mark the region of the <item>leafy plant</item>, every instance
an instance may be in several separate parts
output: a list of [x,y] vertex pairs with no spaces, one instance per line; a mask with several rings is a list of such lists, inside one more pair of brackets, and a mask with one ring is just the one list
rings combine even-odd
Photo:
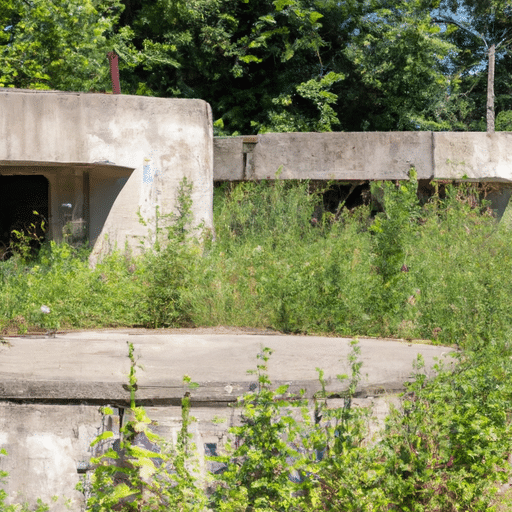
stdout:
[[190,322],[188,307],[183,291],[188,287],[193,288],[193,279],[196,263],[201,251],[200,243],[193,235],[192,223],[193,219],[191,197],[193,185],[186,177],[181,181],[177,194],[177,214],[160,215],[157,208],[155,223],[155,242],[145,256],[145,304],[146,316],[143,322],[152,327],[159,327],[167,325],[185,324]]
[[24,263],[35,258],[37,251],[44,239],[44,234],[47,228],[45,219],[37,211],[33,211],[33,215],[41,218],[40,220],[32,222],[24,227],[20,227],[19,229],[13,229],[11,232],[11,240],[9,248],[10,252],[19,256]]
[[501,483],[508,480],[511,468],[507,460],[511,445],[511,426],[508,402],[511,390],[509,380],[511,370],[509,357],[502,357],[511,350],[498,343],[490,343],[485,351],[470,351],[459,355],[456,367],[438,367],[438,375],[432,378],[425,374],[423,361],[419,359],[416,366],[416,377],[410,384],[403,398],[401,407],[388,418],[386,431],[379,446],[386,476],[386,486],[391,502],[396,509],[420,511],[440,510],[445,511],[465,510],[470,511],[495,510],[499,499],[497,495]]
[[242,426],[229,428],[232,440],[226,447],[226,454],[213,459],[226,464],[226,470],[218,477],[217,488],[212,498],[212,505],[215,510],[223,511],[264,510],[283,511],[294,510],[300,500],[294,493],[300,489],[289,477],[293,471],[300,473],[304,465],[304,460],[297,447],[300,443],[299,426],[291,410],[298,407],[304,409],[306,403],[300,396],[291,401],[287,394],[288,386],[284,385],[272,391],[267,364],[272,351],[265,347],[258,356],[261,362],[257,365],[258,385],[255,391],[244,394],[240,400],[242,411]]
[[[186,512],[203,511],[205,503],[205,496],[197,481],[193,466],[193,446],[191,446],[188,432],[190,404],[186,395],[182,401],[183,425],[177,443],[173,446],[151,431],[152,422],[142,407],[136,405],[135,392],[137,385],[133,344],[128,343],[130,363],[129,385],[130,393],[130,411],[132,418],[120,429],[121,437],[118,451],[111,447],[105,453],[91,459],[91,463],[95,466],[88,491],[87,510],[96,512],[116,510],[133,511],[176,510]],[[91,447],[113,437],[113,432],[105,431],[92,442]],[[104,407],[103,414],[112,414],[112,410]],[[83,482],[78,485],[79,490],[85,491],[85,486]],[[193,385],[188,378],[185,383]]]

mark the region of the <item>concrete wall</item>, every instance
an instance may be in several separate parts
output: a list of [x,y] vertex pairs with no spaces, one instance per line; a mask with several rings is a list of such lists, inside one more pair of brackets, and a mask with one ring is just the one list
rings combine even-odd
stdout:
[[[120,417],[118,408],[114,408],[114,415],[104,417],[100,414],[98,405],[79,405],[13,403],[0,401],[0,447],[8,452],[7,456],[0,456],[0,469],[9,472],[9,477],[2,487],[7,493],[9,504],[26,502],[33,505],[39,498],[50,505],[52,512],[78,512],[83,509],[85,496],[74,489],[80,480],[89,482],[92,471],[89,459],[107,451],[119,438]],[[213,465],[204,458],[212,444],[220,451],[228,439],[227,429],[231,426],[240,424],[239,410],[228,408],[225,403],[206,407],[196,406],[190,413],[198,420],[191,425],[190,430],[198,457],[200,471],[204,475]],[[149,417],[158,424],[151,429],[167,441],[176,442],[181,426],[181,406],[166,405],[145,407]],[[354,399],[353,406],[371,406],[375,417],[371,427],[371,435],[377,434],[389,410],[390,403],[396,404],[399,400],[391,395],[378,397]],[[93,447],[89,446],[96,436],[107,430],[113,431],[114,437]],[[343,405],[341,400],[334,399],[329,401],[330,407],[339,407]],[[128,409],[123,418],[124,423],[131,417]],[[53,497],[58,497],[57,501],[53,502]]]
[[[113,95],[33,91],[6,89],[0,91],[0,173],[18,172],[35,168],[58,167],[61,173],[44,169],[44,175],[49,177],[52,200],[51,211],[52,236],[57,239],[61,229],[59,208],[64,204],[72,204],[74,224],[89,223],[89,235],[97,240],[92,259],[96,260],[101,253],[114,247],[124,248],[126,242],[132,248],[138,248],[141,239],[147,237],[154,222],[156,207],[163,214],[174,212],[178,183],[185,177],[194,183],[193,202],[194,223],[212,227],[213,162],[212,119],[209,105],[201,100],[168,99]],[[149,224],[146,228],[138,221],[138,210]],[[123,186],[122,178],[128,178]]]
[[491,134],[478,132],[360,132],[338,132],[334,133],[290,133],[268,134],[248,137],[214,138],[214,179],[218,181],[230,181],[250,179],[273,179],[278,169],[283,168],[280,177],[286,179],[338,180],[342,181],[367,180],[407,179],[409,168],[415,166],[419,179],[460,179],[466,175],[471,181],[512,183],[512,132],[499,132]]
[[[115,438],[93,450],[106,450],[119,435],[119,427],[129,419],[130,393],[126,387],[130,367],[127,344],[133,344],[137,361],[145,370],[137,372],[137,404],[145,406],[150,418],[159,422],[153,429],[165,439],[175,440],[181,425],[181,398],[189,390],[193,416],[198,418],[192,429],[203,470],[208,466],[203,456],[209,443],[221,448],[227,437],[227,428],[239,423],[239,412],[231,406],[245,393],[258,388],[258,377],[245,371],[258,363],[256,356],[265,346],[274,351],[268,365],[268,374],[275,387],[287,384],[292,394],[304,389],[304,396],[311,399],[321,390],[316,367],[323,369],[327,392],[339,397],[346,391],[349,383],[338,379],[336,375],[350,372],[349,356],[352,350],[351,339],[308,336],[291,336],[262,334],[257,331],[232,334],[229,329],[213,333],[157,333],[151,330],[117,330],[60,333],[52,339],[34,336],[8,337],[0,346],[0,448],[5,448],[9,455],[0,459],[0,468],[11,473],[7,489],[13,502],[20,492],[33,503],[39,496],[48,502],[55,494],[76,500],[71,510],[79,510],[81,496],[72,490],[80,478],[79,470],[86,471],[91,457],[100,453],[90,449],[89,444],[97,434],[110,429]],[[426,374],[430,376],[437,357],[442,359],[452,350],[445,347],[387,340],[360,339],[362,370],[354,404],[373,406],[374,413],[381,422],[388,412],[388,404],[409,379],[418,354],[422,354]],[[188,375],[200,385],[191,391],[183,384],[182,375]],[[98,412],[100,405],[109,405],[116,409],[112,415],[104,418]],[[332,398],[328,404],[339,407],[339,399]],[[58,510],[65,510],[62,498]],[[223,419],[221,423],[213,421],[216,417]],[[379,422],[373,424],[375,434]]]
[[27,501],[33,504],[39,496],[45,503],[52,504],[52,496],[60,496],[54,510],[66,511],[66,501],[71,500],[71,510],[78,511],[83,501],[83,495],[74,489],[79,480],[76,463],[84,459],[88,460],[92,454],[90,444],[102,427],[102,419],[97,407],[77,405],[17,404],[0,402],[0,446],[8,451],[8,456],[0,456],[0,469],[8,471],[10,475],[3,487],[9,496],[9,502],[20,503]]

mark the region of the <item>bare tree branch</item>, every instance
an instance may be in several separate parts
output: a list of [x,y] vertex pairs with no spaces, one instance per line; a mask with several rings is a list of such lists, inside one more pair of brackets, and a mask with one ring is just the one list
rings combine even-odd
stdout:
[[484,43],[487,49],[488,47],[487,41],[483,35],[477,32],[472,31],[471,29],[454,19],[449,17],[443,16],[439,16],[430,20],[435,23],[448,24],[452,24],[460,28],[468,33],[481,39]]

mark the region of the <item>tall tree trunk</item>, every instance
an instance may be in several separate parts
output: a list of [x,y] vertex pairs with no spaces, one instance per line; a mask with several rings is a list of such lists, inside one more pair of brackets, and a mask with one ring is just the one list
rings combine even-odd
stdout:
[[495,129],[495,120],[494,97],[494,85],[495,63],[495,45],[493,44],[489,47],[488,54],[488,75],[487,98],[487,133],[494,133]]

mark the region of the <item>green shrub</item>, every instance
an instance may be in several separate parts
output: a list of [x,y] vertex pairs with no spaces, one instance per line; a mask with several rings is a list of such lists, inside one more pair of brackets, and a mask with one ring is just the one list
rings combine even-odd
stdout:
[[[143,258],[144,268],[142,315],[142,322],[149,327],[173,326],[190,324],[191,320],[190,306],[185,295],[186,289],[193,290],[196,282],[197,268],[197,261],[201,254],[201,245],[191,226],[193,218],[191,197],[193,185],[184,178],[180,184],[177,196],[177,214],[160,215],[157,208],[156,214],[155,243],[146,252]],[[201,225],[196,230],[201,231]]]
[[[145,255],[135,258],[117,252],[105,258],[93,270],[89,267],[85,250],[77,250],[67,244],[46,243],[34,261],[18,255],[0,264],[0,330],[25,332],[33,329],[145,325],[149,327],[211,325],[270,327],[284,332],[327,333],[348,336],[390,336],[410,339],[418,338],[462,345],[488,342],[494,338],[505,339],[511,334],[512,309],[508,306],[512,288],[508,275],[512,262],[512,242],[508,225],[497,223],[476,186],[444,184],[445,196],[437,193],[422,206],[416,196],[417,182],[413,171],[409,180],[398,183],[375,183],[372,190],[384,206],[385,211],[374,216],[368,207],[322,214],[320,191],[311,192],[309,183],[286,180],[250,182],[216,188],[214,200],[215,239],[207,230],[191,228],[191,182],[183,181],[179,189],[176,214],[164,216],[157,214],[151,244],[146,240]],[[50,307],[51,316],[41,316],[41,305]]]
[[456,368],[439,368],[439,374],[430,380],[422,371],[423,365],[419,360],[417,376],[403,397],[401,408],[394,411],[388,419],[385,434],[378,447],[386,476],[385,486],[394,510],[408,510],[421,512],[462,510],[469,511],[497,510],[499,486],[510,478],[510,465],[507,460],[511,447],[510,401],[512,388],[510,384],[511,367],[509,349],[500,344],[491,344],[485,351],[461,354]]
[[305,410],[306,402],[301,399],[290,401],[287,384],[275,390],[271,389],[271,383],[267,373],[267,364],[271,351],[266,347],[258,357],[260,361],[257,368],[258,378],[258,388],[253,392],[247,393],[239,400],[242,407],[242,426],[229,428],[233,441],[227,445],[227,454],[213,459],[226,464],[226,469],[218,478],[211,502],[212,509],[220,511],[283,511],[296,510],[302,500],[295,494],[301,487],[290,479],[291,472],[301,473],[304,469],[305,461],[298,448],[300,441],[299,425],[290,409],[302,408],[302,414],[307,414]]
[[[136,366],[133,345],[129,343],[130,372],[129,385],[131,396],[130,410],[132,417],[121,429],[121,439],[119,451],[111,448],[101,455],[93,458],[91,462],[95,467],[88,490],[89,495],[85,510],[94,512],[127,511],[165,511],[200,512],[204,510],[206,499],[204,492],[198,484],[194,469],[193,450],[188,432],[190,404],[186,395],[182,402],[183,425],[175,447],[151,431],[151,421],[143,407],[136,406],[135,391],[137,382],[135,370]],[[91,447],[113,436],[113,432],[105,431],[94,440]],[[155,446],[155,450],[145,448],[136,442],[142,435]],[[86,490],[86,482],[82,482],[76,487],[83,492]],[[104,407],[103,414],[112,414],[112,410]],[[190,384],[189,380],[185,379],[186,383]]]

